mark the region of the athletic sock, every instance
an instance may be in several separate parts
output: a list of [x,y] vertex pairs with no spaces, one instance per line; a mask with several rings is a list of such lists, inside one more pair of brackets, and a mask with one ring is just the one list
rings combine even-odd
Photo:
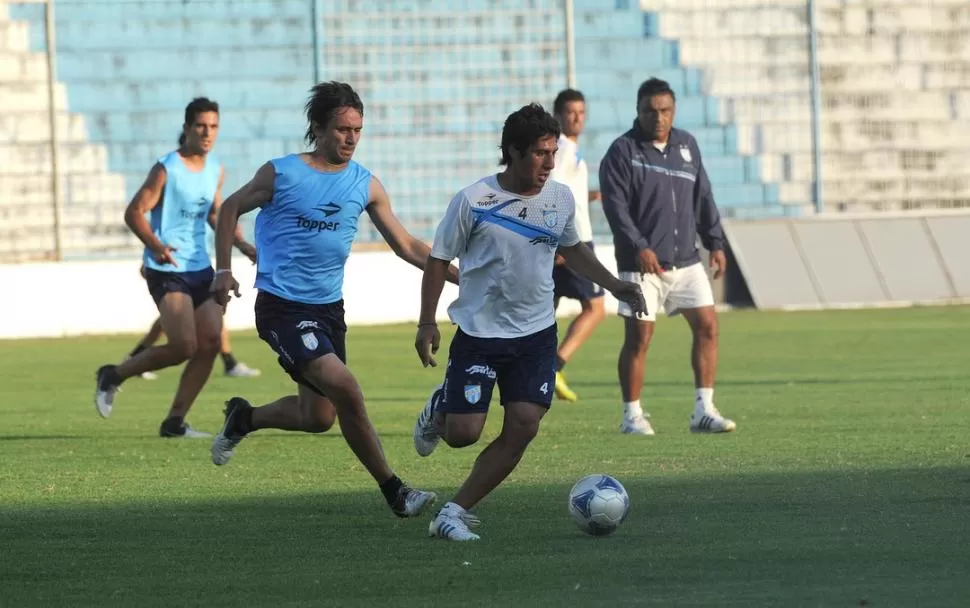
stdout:
[[626,419],[631,420],[642,416],[643,413],[639,399],[634,401],[626,402],[624,404],[624,410]]
[[380,489],[389,505],[394,506],[399,492],[404,485],[401,479],[395,474],[386,481],[379,484]]
[[696,388],[695,405],[695,409],[700,410],[707,411],[713,407],[713,400],[714,388]]
[[237,360],[236,360],[231,352],[227,353],[221,353],[221,357],[223,361],[225,367],[225,371],[227,372],[234,368],[237,364]]
[[235,430],[244,435],[254,431],[252,420],[253,412],[253,407],[247,407],[241,411],[237,420],[237,427]]
[[170,416],[163,421],[162,428],[166,431],[173,434],[179,434],[183,431],[184,423],[183,417],[175,416]]

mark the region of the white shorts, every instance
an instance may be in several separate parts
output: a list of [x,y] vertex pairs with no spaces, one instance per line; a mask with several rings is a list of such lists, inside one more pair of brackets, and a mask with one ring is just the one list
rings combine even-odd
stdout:
[[[620,280],[635,282],[641,286],[649,314],[638,319],[644,321],[655,321],[657,312],[662,306],[667,316],[673,316],[681,309],[690,309],[714,306],[714,298],[710,280],[702,263],[699,262],[690,266],[670,270],[658,275],[635,272],[619,272]],[[629,306],[621,301],[618,305],[617,313],[622,316],[630,317],[632,312]]]

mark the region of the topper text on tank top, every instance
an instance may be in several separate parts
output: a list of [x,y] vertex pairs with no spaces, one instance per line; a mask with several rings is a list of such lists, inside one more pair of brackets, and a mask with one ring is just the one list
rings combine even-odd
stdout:
[[310,167],[297,153],[270,161],[275,169],[274,193],[271,201],[262,207],[255,220],[255,235],[258,257],[255,287],[287,300],[309,304],[326,304],[341,300],[345,264],[358,228],[358,218],[369,203],[370,171],[353,161],[340,172],[323,172]]
[[171,253],[178,266],[157,264],[147,247],[142,258],[147,268],[165,272],[192,272],[209,268],[211,264],[206,243],[206,231],[208,216],[215,199],[221,172],[221,165],[215,156],[209,153],[202,171],[190,171],[176,150],[161,157],[158,161],[166,170],[166,182],[161,201],[150,211],[150,221],[153,232],[161,242],[175,250]]

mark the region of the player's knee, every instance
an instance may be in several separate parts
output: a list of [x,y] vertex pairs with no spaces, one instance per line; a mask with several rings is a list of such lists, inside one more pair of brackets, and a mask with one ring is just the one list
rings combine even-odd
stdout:
[[170,343],[173,358],[179,362],[188,360],[195,356],[198,351],[198,342],[194,337],[175,340]]
[[446,420],[443,438],[446,444],[453,448],[460,448],[469,446],[475,444],[480,438],[483,428],[477,421],[461,416],[449,416]]
[[304,422],[304,430],[309,433],[324,433],[330,430],[333,426],[336,418],[332,412],[312,411],[305,415]]
[[214,356],[221,350],[221,340],[219,334],[211,335],[200,336],[197,340],[196,355]]
[[695,333],[698,339],[702,341],[710,342],[717,341],[719,334],[719,325],[715,316],[711,314],[700,322],[697,327]]
[[524,450],[538,434],[539,428],[539,420],[517,420],[505,426],[502,433],[507,441],[511,442],[515,446]]
[[632,331],[627,331],[625,336],[623,349],[631,352],[636,355],[641,356],[645,354],[648,348],[652,334],[653,332],[642,327],[637,327]]
[[589,317],[589,318],[598,323],[605,318],[605,313],[604,298],[600,297],[584,302],[583,305],[583,310]]
[[452,448],[461,448],[470,446],[475,444],[480,437],[480,434],[472,432],[462,431],[455,432],[446,432],[443,438],[446,444]]
[[507,407],[506,412],[506,419],[503,426],[502,434],[505,435],[506,439],[524,448],[538,435],[540,423],[542,415],[536,413],[536,409],[532,408],[524,410],[518,407]]

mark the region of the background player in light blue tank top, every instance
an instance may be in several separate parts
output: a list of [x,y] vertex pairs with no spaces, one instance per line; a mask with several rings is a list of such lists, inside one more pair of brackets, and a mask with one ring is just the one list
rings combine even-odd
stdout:
[[[207,98],[197,98],[188,104],[178,149],[161,156],[125,211],[125,222],[145,245],[144,272],[149,291],[158,306],[162,326],[168,337],[168,344],[145,349],[118,365],[105,365],[98,370],[95,405],[102,418],[111,414],[115,395],[123,380],[143,373],[188,362],[183,372],[172,405],[160,428],[161,437],[199,437],[208,435],[194,430],[185,423],[185,417],[210,375],[215,357],[219,350],[224,308],[210,297],[210,287],[214,276],[206,246],[206,224],[214,225],[224,175],[222,166],[211,152],[217,137],[219,125],[219,105]],[[256,250],[236,231],[234,241],[241,251],[254,258]],[[144,216],[150,212],[150,222]]]
[[[280,364],[298,384],[298,394],[286,396],[259,408],[236,396],[227,402],[225,424],[212,443],[212,460],[217,466],[227,463],[239,442],[251,431],[268,428],[319,433],[329,430],[338,416],[344,438],[379,486],[393,512],[402,518],[417,515],[436,499],[433,493],[410,489],[394,473],[383,454],[378,434],[369,420],[360,386],[346,365],[345,326],[342,293],[344,268],[357,229],[359,216],[365,211],[397,255],[418,268],[424,268],[431,249],[404,229],[393,212],[388,195],[379,180],[352,159],[363,128],[363,103],[349,84],[330,82],[316,85],[305,108],[309,126],[305,138],[314,151],[275,159],[260,168],[250,183],[228,198],[223,206],[216,233],[217,274],[213,288],[217,301],[227,303],[230,290],[238,295],[239,283],[232,277],[230,251],[239,216],[260,207],[256,222],[258,258],[256,316],[258,333],[278,354]],[[448,278],[457,283],[457,268],[447,267]]]

